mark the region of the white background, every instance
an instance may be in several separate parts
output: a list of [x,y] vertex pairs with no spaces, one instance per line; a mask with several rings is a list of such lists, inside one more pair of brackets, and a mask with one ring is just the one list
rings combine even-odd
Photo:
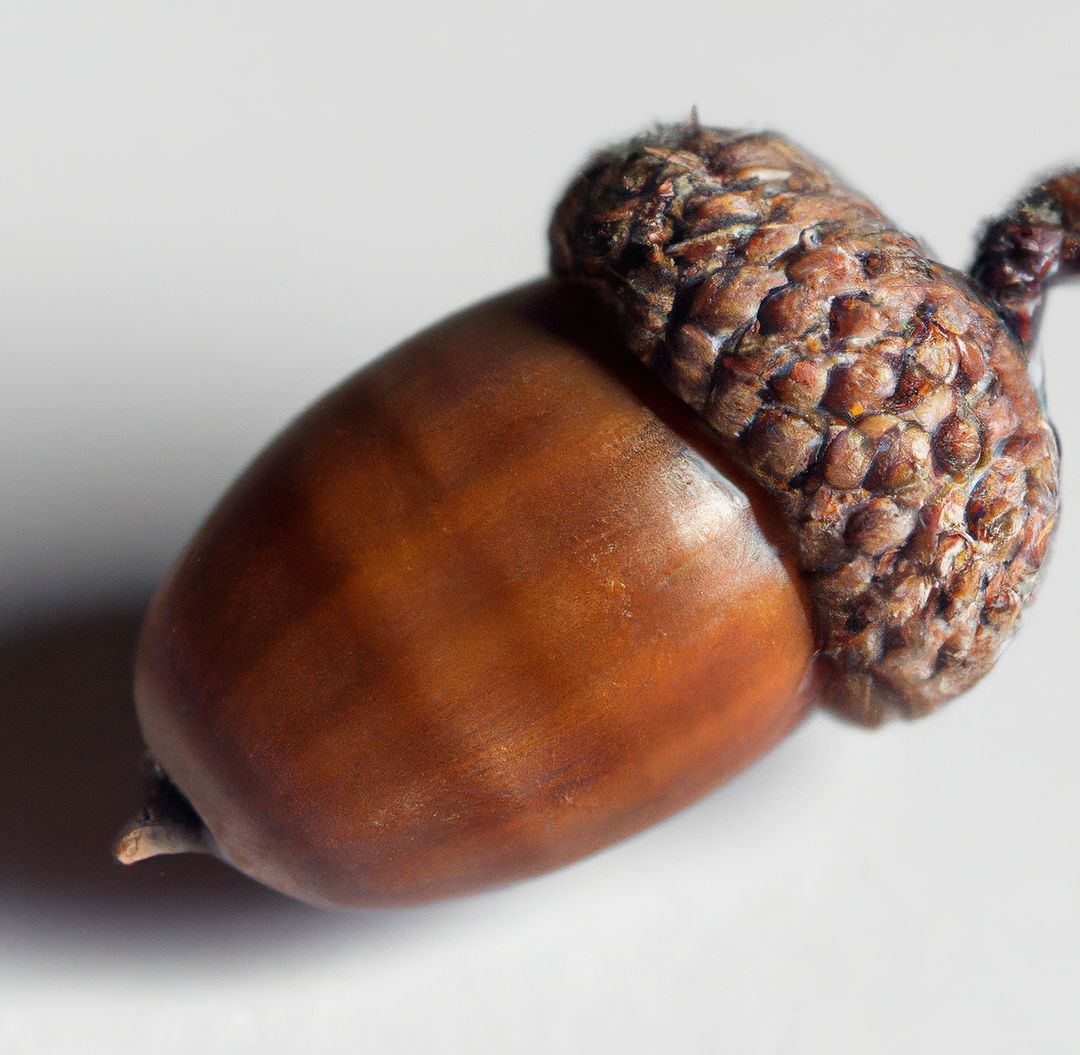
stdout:
[[208,860],[171,861],[126,871],[108,862],[107,840],[134,800],[137,756],[126,685],[131,636],[149,591],[227,482],[290,415],[360,363],[447,312],[543,271],[548,208],[593,146],[698,108],[704,123],[781,128],[824,158],[954,265],[968,262],[975,228],[1043,169],[1080,157],[1076,112],[1080,10],[1075,4],[822,3],[498,3],[0,2],[0,655],[0,1052],[452,1052],[1027,1053],[1080,1052],[1080,865],[1076,607],[1080,424],[1080,287],[1053,295],[1043,332],[1052,409],[1063,440],[1066,513],[1039,600],[997,671],[966,698],[926,722],[867,735],[820,714],[745,776],[663,826],[558,874],[491,895],[410,912],[327,914],[285,902]]

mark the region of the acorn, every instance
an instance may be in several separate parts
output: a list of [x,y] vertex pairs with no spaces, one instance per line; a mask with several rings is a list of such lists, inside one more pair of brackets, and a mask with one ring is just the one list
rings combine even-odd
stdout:
[[554,277],[479,304],[421,334],[347,380],[293,423],[230,489],[154,598],[139,642],[135,683],[138,717],[158,775],[147,809],[121,833],[115,853],[126,864],[159,853],[206,848],[264,884],[316,905],[405,904],[475,891],[556,868],[648,826],[704,794],[764,753],[818,701],[864,725],[925,714],[972,685],[993,665],[1031,595],[1057,516],[1057,448],[1027,367],[1043,287],[1055,274],[1080,269],[1080,172],[1045,181],[986,231],[971,277],[944,267],[820,164],[780,136],[704,129],[694,121],[661,129],[596,156],[562,197],[551,230]]

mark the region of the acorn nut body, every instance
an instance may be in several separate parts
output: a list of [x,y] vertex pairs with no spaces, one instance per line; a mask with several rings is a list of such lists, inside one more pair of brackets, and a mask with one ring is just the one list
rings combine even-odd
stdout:
[[802,689],[814,650],[812,623],[782,524],[687,413],[589,321],[588,302],[573,290],[545,283],[480,305],[419,336],[348,381],[300,418],[229,492],[155,599],[141,637],[136,687],[139,718],[149,749],[204,821],[221,856],[259,881],[308,901],[337,904],[405,903],[465,892],[548,870],[631,833],[691,802],[754,759],[792,727],[808,705]]
[[1026,367],[1045,283],[1080,266],[1080,174],[1067,174],[1039,186],[987,231],[971,278],[938,265],[873,206],[780,136],[704,129],[694,123],[668,127],[597,156],[565,194],[552,224],[554,279],[479,304],[427,331],[350,378],[299,418],[231,488],[155,597],[140,640],[136,674],[137,715],[162,777],[147,810],[121,834],[116,853],[123,861],[203,846],[272,888],[320,905],[403,904],[473,891],[555,868],[647,826],[697,798],[765,752],[819,699],[863,724],[924,713],[969,686],[993,664],[1031,594],[1057,515],[1057,448]]

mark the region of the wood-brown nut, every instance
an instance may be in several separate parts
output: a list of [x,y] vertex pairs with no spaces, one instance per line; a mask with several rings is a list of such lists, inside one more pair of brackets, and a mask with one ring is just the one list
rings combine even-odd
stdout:
[[153,756],[198,812],[178,834],[176,816],[150,810],[121,837],[120,856],[129,860],[201,841],[248,875],[306,901],[330,904],[404,903],[462,893],[554,868],[646,826],[693,800],[746,765],[792,728],[810,703],[804,688],[814,651],[812,619],[785,529],[760,491],[716,448],[699,422],[639,368],[598,321],[588,297],[548,281],[478,306],[422,334],[353,377],[306,413],[261,457],[222,501],[154,600],[141,638],[135,687],[140,723]]

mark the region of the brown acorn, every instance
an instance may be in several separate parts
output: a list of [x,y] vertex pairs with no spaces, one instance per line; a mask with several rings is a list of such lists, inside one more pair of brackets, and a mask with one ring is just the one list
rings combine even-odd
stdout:
[[485,302],[423,333],[345,382],[296,421],[229,491],[156,596],[141,636],[135,681],[139,720],[162,777],[147,810],[120,835],[121,861],[203,846],[260,881],[311,903],[412,903],[504,883],[571,861],[672,813],[745,766],[794,726],[815,697],[870,725],[889,712],[917,715],[972,684],[994,661],[1029,594],[1057,512],[1056,445],[1026,374],[1026,344],[1042,284],[1056,269],[1077,266],[1078,176],[1044,184],[1057,212],[1035,193],[989,232],[973,280],[939,266],[873,208],[779,136],[710,131],[689,123],[600,155],[566,193],[551,231],[558,278]]

